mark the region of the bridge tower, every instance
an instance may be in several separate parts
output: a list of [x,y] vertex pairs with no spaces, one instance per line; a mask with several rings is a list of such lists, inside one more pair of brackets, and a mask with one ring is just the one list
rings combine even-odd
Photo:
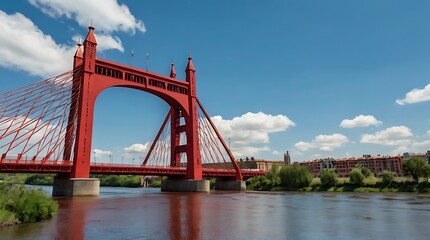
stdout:
[[[77,100],[72,98],[67,127],[63,157],[65,161],[73,161],[71,173],[58,175],[54,181],[53,196],[81,196],[88,195],[93,196],[99,194],[99,179],[90,178],[92,143],[94,105],[98,94],[110,87],[127,87],[148,92],[161,98],[170,105],[170,167],[181,167],[181,154],[186,153],[186,170],[184,175],[172,177],[162,183],[161,191],[176,191],[209,192],[209,181],[203,179],[203,170],[202,159],[199,141],[199,106],[204,112],[207,118],[209,118],[197,98],[196,91],[196,72],[190,56],[185,70],[186,74],[185,82],[176,80],[176,73],[173,63],[171,69],[170,76],[164,76],[135,68],[96,58],[97,43],[94,33],[94,27],[90,26],[89,31],[83,43],[83,53],[79,43],[74,59],[73,91],[79,92]],[[233,184],[224,182],[218,185],[220,189],[229,189],[240,190],[244,189],[241,172],[231,152],[227,149],[236,174],[234,178],[230,179]],[[181,132],[186,134],[186,143],[181,145]],[[220,140],[222,145],[226,146],[216,129],[213,130]],[[180,125],[182,117],[184,124]]]
[[[84,50],[83,54],[79,43],[74,58],[74,72],[79,72],[75,69],[82,67],[82,73],[78,76],[74,76],[73,85],[80,85],[72,90],[74,91],[79,90],[79,99],[72,100],[69,118],[67,134],[73,133],[74,123],[75,118],[77,118],[76,132],[76,136],[74,144],[74,150],[72,170],[69,176],[61,174],[54,179],[53,196],[99,196],[99,180],[95,178],[90,178],[90,168],[91,146],[92,139],[93,117],[95,98],[98,96],[93,93],[93,88],[91,79],[95,70],[95,66],[97,42],[94,33],[94,27],[90,25],[89,31],[83,44]],[[73,143],[66,139],[64,156],[65,160],[70,160],[70,153]]]

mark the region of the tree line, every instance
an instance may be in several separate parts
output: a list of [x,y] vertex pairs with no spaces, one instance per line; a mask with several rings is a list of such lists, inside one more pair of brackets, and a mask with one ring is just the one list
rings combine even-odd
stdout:
[[274,164],[265,176],[259,176],[247,180],[247,189],[251,190],[268,191],[348,191],[396,192],[398,191],[405,192],[409,192],[413,191],[420,192],[430,192],[430,184],[428,180],[430,176],[430,166],[424,158],[415,156],[403,162],[403,170],[409,177],[405,178],[401,178],[394,173],[384,170],[380,176],[376,176],[366,167],[358,166],[352,169],[347,179],[339,179],[334,169],[326,169],[322,171],[319,178],[314,178],[307,167],[296,164],[284,166],[280,168]]

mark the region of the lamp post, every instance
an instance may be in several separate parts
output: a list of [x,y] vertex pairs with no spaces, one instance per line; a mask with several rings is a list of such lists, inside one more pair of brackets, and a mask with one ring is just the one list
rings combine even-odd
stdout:
[[94,157],[94,161],[96,165],[96,151],[93,151]]

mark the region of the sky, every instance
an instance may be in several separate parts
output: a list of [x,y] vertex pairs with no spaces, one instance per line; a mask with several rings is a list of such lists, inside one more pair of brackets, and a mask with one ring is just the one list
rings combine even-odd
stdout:
[[[185,79],[185,69],[188,56],[192,56],[197,78],[197,95],[237,158],[254,157],[258,159],[281,160],[288,150],[293,162],[328,157],[340,158],[366,155],[395,155],[407,152],[420,153],[430,149],[430,1],[367,0],[359,1],[334,0],[330,1],[309,0],[261,1],[139,1],[95,0],[91,1],[29,0],[24,1],[1,1],[0,9],[0,91],[6,91],[71,70],[76,43],[85,37],[91,24],[95,27],[97,42],[97,56],[162,74],[169,75],[171,62],[175,64],[178,79]],[[152,94],[129,89],[111,88],[99,95],[96,101],[92,150],[99,161],[131,162],[145,155],[169,109],[167,104]]]

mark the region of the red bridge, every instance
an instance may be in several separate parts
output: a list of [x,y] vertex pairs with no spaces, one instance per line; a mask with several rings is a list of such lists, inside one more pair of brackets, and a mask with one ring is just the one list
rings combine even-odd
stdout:
[[[200,187],[191,187],[188,185],[200,185],[204,177],[218,177],[221,182],[227,180],[240,183],[240,187],[232,187],[243,189],[242,179],[264,174],[263,171],[241,170],[236,162],[234,157],[197,97],[195,70],[191,58],[188,59],[185,81],[177,80],[173,63],[171,67],[170,76],[166,76],[102,59],[96,57],[97,42],[93,32],[94,28],[91,26],[82,47],[79,43],[74,57],[73,70],[52,78],[36,82],[32,84],[0,94],[0,172],[58,173],[53,191],[61,195],[80,195],[76,185],[82,185],[82,182],[76,183],[77,179],[89,181],[90,174],[129,174],[169,176],[170,181],[165,184],[165,191],[201,191]],[[96,98],[100,93],[111,87],[117,87],[137,89],[157,96],[169,104],[170,109],[144,160],[138,165],[108,164],[90,163],[94,106]],[[232,188],[226,185],[219,184],[219,188]],[[179,186],[171,182],[180,182]]]

